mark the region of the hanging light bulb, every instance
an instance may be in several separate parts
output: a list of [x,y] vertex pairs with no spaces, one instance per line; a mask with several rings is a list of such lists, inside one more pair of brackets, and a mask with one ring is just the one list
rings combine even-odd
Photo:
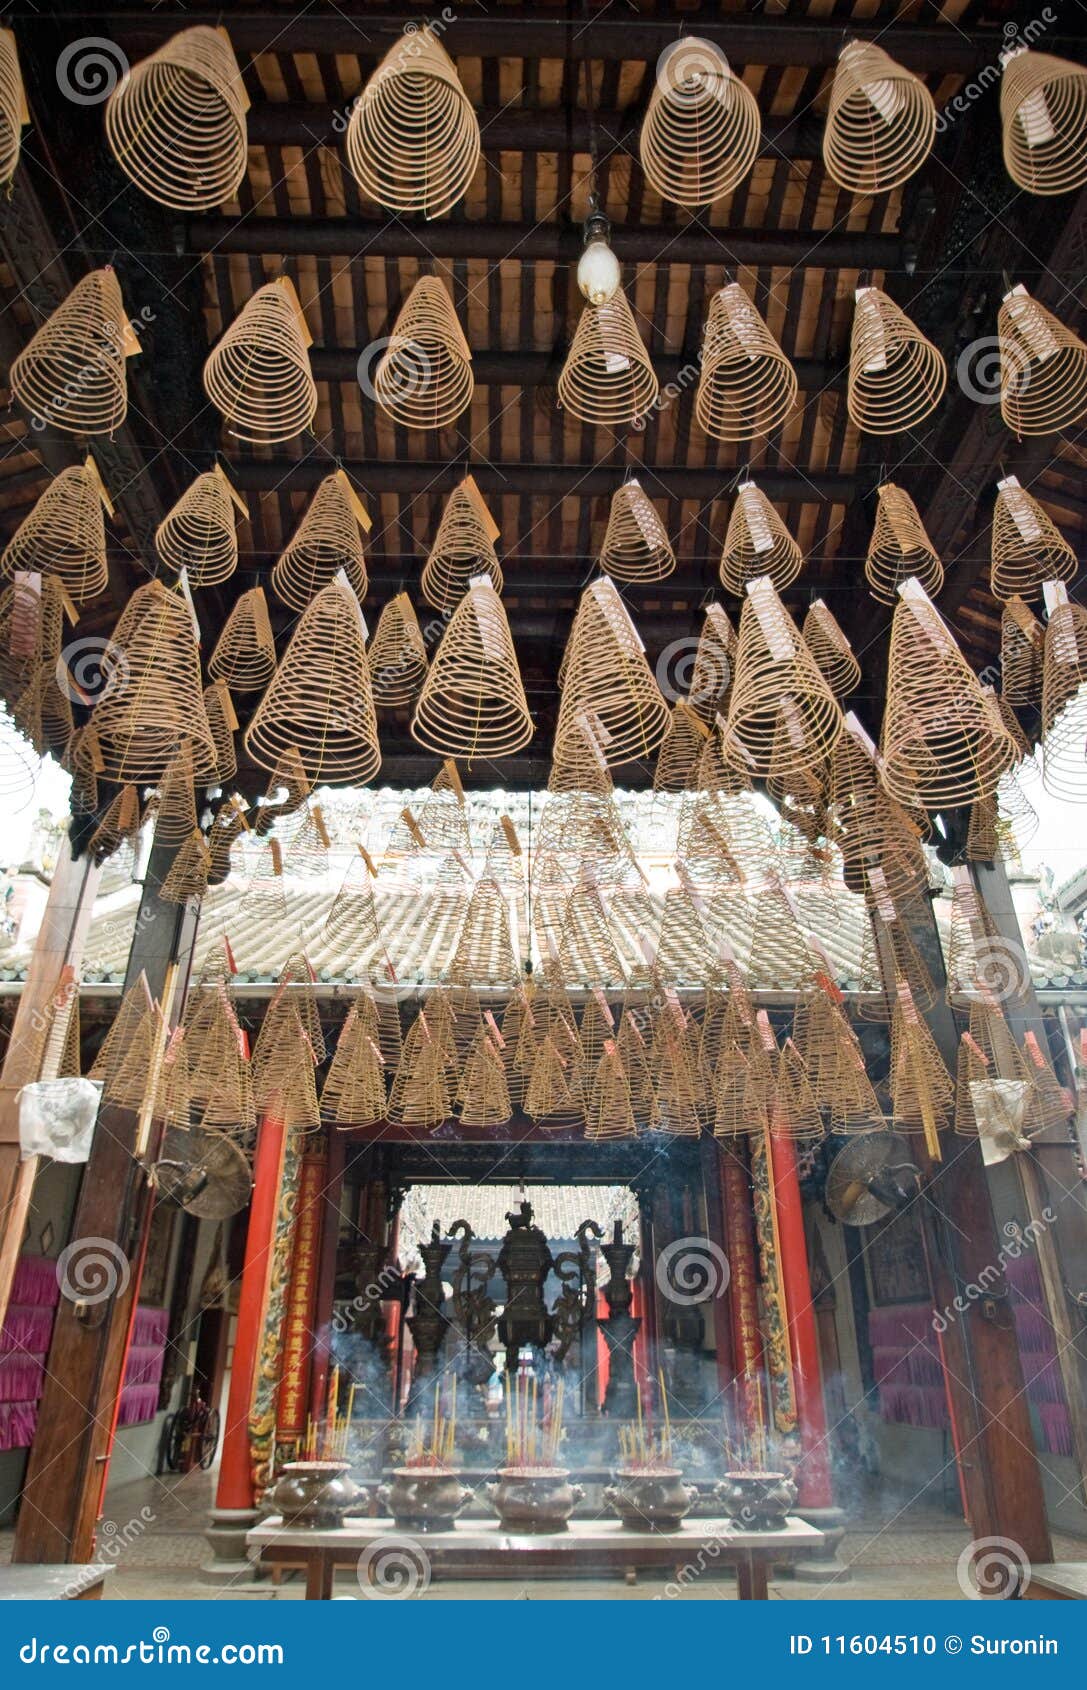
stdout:
[[577,282],[583,295],[593,306],[599,306],[611,300],[619,290],[621,283],[621,270],[619,262],[609,243],[610,225],[607,218],[598,210],[593,208],[584,225],[584,248],[577,267]]

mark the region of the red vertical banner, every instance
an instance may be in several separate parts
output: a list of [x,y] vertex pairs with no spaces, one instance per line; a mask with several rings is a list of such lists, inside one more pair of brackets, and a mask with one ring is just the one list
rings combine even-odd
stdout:
[[758,1428],[761,1404],[765,1402],[765,1390],[760,1388],[764,1359],[757,1286],[757,1251],[752,1195],[748,1173],[736,1150],[726,1149],[720,1159],[721,1198],[724,1217],[725,1246],[729,1265],[728,1305],[736,1386],[735,1397],[740,1432],[750,1437]]
[[309,1383],[313,1354],[317,1301],[324,1192],[329,1162],[323,1145],[316,1146],[304,1155],[300,1172],[290,1273],[282,1335],[282,1368],[277,1399],[276,1422],[277,1454],[288,1460],[294,1458],[303,1437],[309,1412]]
[[817,1324],[813,1304],[800,1188],[793,1141],[771,1132],[772,1187],[776,1213],[781,1276],[784,1284],[794,1391],[803,1456],[797,1474],[800,1504],[809,1507],[833,1506],[825,1407],[821,1381]]

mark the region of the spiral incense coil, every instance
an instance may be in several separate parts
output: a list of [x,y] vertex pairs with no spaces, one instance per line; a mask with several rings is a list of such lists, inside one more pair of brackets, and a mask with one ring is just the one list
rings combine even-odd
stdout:
[[742,597],[748,582],[761,577],[767,577],[776,589],[784,590],[795,580],[803,565],[803,555],[800,548],[767,498],[753,482],[747,481],[739,486],[730,516],[719,570],[721,582],[729,592]]
[[364,785],[376,775],[381,760],[365,643],[365,626],[357,600],[349,587],[336,579],[316,594],[300,619],[278,667],[252,717],[243,742],[251,759],[264,769],[275,770],[281,757],[290,752],[297,756],[306,779],[313,785],[328,781]]
[[[956,1091],[954,1130],[957,1134],[977,1136],[978,1128],[973,1103],[972,1084],[996,1080],[1030,1083],[1030,1075],[1024,1055],[1018,1048],[999,1002],[988,995],[970,1001],[968,1030],[962,1034],[957,1056]],[[1035,1123],[1026,1121],[1027,1130]]]
[[92,457],[82,465],[67,467],[51,481],[13,535],[0,558],[0,574],[10,577],[19,573],[39,574],[56,579],[77,606],[103,592],[109,582],[104,513],[113,511]]
[[121,169],[148,197],[165,206],[184,211],[212,210],[233,199],[247,169],[247,111],[249,103],[226,30],[199,26],[180,32],[125,74],[109,98],[104,119],[108,144]]
[[319,484],[291,539],[273,567],[271,582],[278,599],[298,611],[304,611],[318,592],[343,571],[357,600],[361,602],[369,588],[362,536],[371,523],[355,491],[342,469],[335,471]]
[[1080,605],[1068,602],[1064,587],[1058,587],[1053,595],[1045,636],[1042,708],[1042,757],[1043,785],[1048,793],[1077,803],[1087,799],[1087,611]]
[[217,464],[214,470],[200,474],[175,504],[155,532],[155,547],[162,562],[178,573],[185,568],[190,586],[197,587],[220,584],[234,573],[238,558],[236,523],[238,516],[248,517],[248,507],[231,486],[222,469]]
[[159,896],[164,902],[185,903],[188,899],[202,897],[206,891],[211,864],[211,855],[202,834],[197,828],[181,845],[159,890]]
[[308,349],[311,339],[294,287],[284,276],[257,289],[221,337],[205,362],[202,381],[208,396],[230,426],[233,437],[250,444],[273,444],[293,439],[312,424],[319,398],[310,368]]
[[237,762],[233,737],[239,726],[226,682],[222,680],[213,680],[203,694],[208,721],[216,751],[215,759],[217,783],[224,786],[233,780],[237,772]]
[[452,62],[432,30],[426,24],[414,34],[403,37],[390,48],[352,108],[345,140],[348,167],[362,191],[388,210],[434,218],[445,214],[466,192],[481,156],[478,120]]
[[861,680],[862,671],[846,636],[822,599],[813,602],[806,614],[801,631],[802,637],[834,695],[840,698],[854,690]]
[[1069,427],[1087,413],[1087,346],[1019,285],[1005,295],[998,316],[998,338],[1000,350],[1001,410],[1006,425],[1020,436],[1046,435]]
[[12,393],[36,421],[67,433],[86,435],[111,434],[125,422],[128,402],[126,360],[142,348],[127,318],[117,277],[111,266],[85,275],[41,326],[11,365],[9,383]]
[[512,755],[529,743],[535,730],[529,712],[509,626],[500,598],[488,580],[479,577],[461,599],[448,624],[434,656],[416,706],[410,729],[413,739],[441,757],[464,758],[470,766],[475,757],[494,758]]
[[917,579],[928,594],[935,595],[942,589],[944,578],[943,566],[926,532],[914,502],[908,494],[894,484],[886,483],[878,489],[878,505],[876,519],[866,558],[865,573],[873,597],[885,604],[895,605],[899,586],[910,578]]
[[499,531],[472,477],[468,475],[451,493],[445,505],[434,542],[422,573],[420,585],[424,600],[436,609],[453,611],[475,576],[487,576],[496,592],[501,593],[504,583],[503,573],[494,547]]
[[936,113],[933,100],[923,82],[874,44],[852,41],[842,48],[832,87],[823,140],[823,159],[828,174],[839,186],[859,195],[884,193],[906,181],[925,161],[935,141]]
[[1008,705],[1018,707],[1041,706],[1043,684],[1044,632],[1042,625],[1031,612],[1022,598],[1014,594],[1006,602],[1001,617],[1001,654],[1002,696]]
[[630,582],[651,582],[663,579],[674,571],[676,560],[663,523],[655,508],[637,480],[632,478],[618,488],[612,498],[606,530],[598,561],[601,568],[615,579]]
[[11,182],[19,161],[22,129],[30,121],[14,35],[10,29],[0,30],[0,183],[7,184]]
[[378,710],[403,708],[413,703],[425,679],[428,660],[426,648],[414,609],[406,593],[400,593],[383,608],[368,652],[374,701]]
[[655,83],[640,133],[639,154],[646,177],[663,198],[689,208],[705,206],[731,191],[751,170],[760,146],[761,126],[757,101],[751,91],[732,73],[722,52],[712,42],[686,35],[667,50],[658,63]]
[[888,791],[906,805],[918,801],[930,810],[968,804],[993,792],[1001,775],[1017,760],[1017,749],[1005,727],[992,694],[985,691],[959,650],[951,631],[916,582],[903,586],[893,620],[882,742],[882,779]]
[[625,1065],[616,1045],[609,1039],[609,1048],[603,1051],[593,1068],[585,1108],[585,1136],[587,1140],[615,1139],[636,1136],[638,1130],[633,1111],[631,1086]]
[[50,752],[59,758],[69,743],[74,731],[72,701],[67,688],[58,677],[58,666],[43,662],[33,670],[29,680],[14,703],[11,716],[15,725],[40,758]]
[[601,305],[585,304],[559,379],[558,400],[562,408],[589,424],[621,428],[649,414],[658,397],[658,382],[625,295],[621,289]]
[[694,790],[701,753],[711,733],[681,698],[673,706],[668,732],[661,744],[654,774],[653,791],[679,792]]
[[783,423],[795,406],[798,390],[797,374],[756,308],[739,284],[732,282],[718,290],[711,302],[702,349],[701,373],[694,402],[698,423],[707,435],[723,441],[746,441],[766,435]]
[[1001,55],[1003,70],[1000,105],[1003,130],[1003,157],[1008,174],[1018,186],[1033,194],[1045,196],[1062,194],[1087,183],[1087,67],[1050,55],[1019,47]]
[[1055,526],[1041,505],[1019,483],[1014,475],[999,481],[992,525],[991,586],[995,597],[1006,600],[1014,596],[1027,601],[1040,599],[1045,581],[1071,581],[1077,573],[1078,563],[1076,552]]
[[466,1126],[490,1127],[502,1125],[511,1119],[512,1107],[501,1054],[487,1032],[481,1031],[474,1040],[463,1068],[455,1102],[456,1117]]
[[652,755],[667,734],[670,712],[644,654],[643,644],[613,583],[607,577],[594,582],[582,595],[568,641],[561,675],[562,695],[554,747],[555,762],[566,756],[571,740],[580,752],[596,752],[605,769]]
[[408,428],[439,429],[454,421],[471,402],[474,390],[471,353],[446,289],[438,278],[426,275],[418,280],[398,314],[387,346],[374,372],[373,387],[377,403],[393,420]]
[[275,646],[264,591],[258,587],[241,594],[235,602],[208,661],[208,673],[213,679],[224,679],[232,691],[242,692],[259,690],[266,686],[275,668]]
[[195,779],[202,782],[214,779],[216,751],[203,702],[199,648],[188,601],[156,580],[136,589],[114,631],[106,666],[107,680],[91,716],[102,754],[102,776],[113,781],[158,783],[182,742],[191,743]]
[[872,435],[895,435],[919,424],[936,408],[947,386],[947,365],[942,355],[887,295],[875,286],[856,289],[847,396],[848,412],[856,427]]
[[831,751],[842,729],[842,715],[833,694],[769,580],[749,581],[741,619],[734,680],[727,720],[728,738],[749,777],[807,772]]
[[908,985],[897,982],[892,1028],[890,1077],[894,1131],[923,1131],[931,1152],[939,1153],[939,1131],[952,1126],[954,1117],[955,1088],[927,1024],[914,1004]]

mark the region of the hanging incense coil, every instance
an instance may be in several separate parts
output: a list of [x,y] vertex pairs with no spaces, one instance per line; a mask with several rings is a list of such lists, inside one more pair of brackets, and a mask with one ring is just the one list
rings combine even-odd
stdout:
[[370,525],[358,496],[342,470],[337,470],[320,482],[291,539],[272,569],[272,588],[281,601],[297,611],[304,611],[318,593],[342,571],[360,604],[369,588],[361,533]]
[[428,24],[416,32],[393,43],[352,108],[345,140],[348,167],[362,191],[388,210],[432,218],[444,215],[466,192],[481,157],[478,121],[451,59]]
[[950,1004],[981,994],[995,997],[1004,1002],[1022,1002],[1032,987],[1027,957],[1021,946],[1007,941],[1000,933],[986,904],[965,866],[959,865],[953,871],[953,886],[946,946],[947,999]]
[[259,801],[254,830],[259,837],[266,837],[278,820],[296,812],[311,793],[316,782],[308,775],[298,746],[290,745],[285,747],[275,761],[264,797]]
[[703,748],[711,732],[693,713],[683,700],[677,700],[673,708],[667,733],[661,744],[654,774],[653,791],[676,792],[692,790],[695,786],[699,761]]
[[1001,55],[1003,67],[1000,104],[1003,129],[1003,157],[1008,174],[1018,186],[1033,194],[1047,196],[1065,193],[1087,182],[1087,67],[1018,46]]
[[998,316],[998,338],[1000,350],[1001,413],[1007,426],[1020,437],[1051,434],[1071,426],[1087,413],[1087,346],[1019,285],[1005,295]]
[[1032,1029],[1026,1033],[1024,1041],[1024,1058],[1030,1080],[1030,1099],[1027,1107],[1028,1133],[1039,1136],[1066,1133],[1074,1110],[1073,1095],[1061,1086],[1051,1061]]
[[615,1139],[636,1136],[638,1129],[634,1116],[630,1080],[617,1047],[611,1039],[593,1067],[593,1075],[585,1107],[585,1138],[591,1140]]
[[275,645],[263,588],[255,587],[239,596],[225,622],[208,662],[208,673],[213,679],[223,679],[232,691],[242,692],[259,690],[266,686],[276,667]]
[[863,1050],[856,1034],[831,991],[838,990],[828,984],[819,987],[798,1005],[794,1026],[794,1038],[803,1059],[816,1103],[827,1111],[832,1131],[849,1133],[869,1130],[882,1124],[882,1110],[867,1074]]
[[68,745],[74,730],[71,698],[68,689],[58,681],[58,671],[55,665],[44,663],[36,668],[13,705],[12,720],[40,758],[50,752],[60,757]]
[[125,843],[134,845],[140,829],[141,821],[138,789],[132,785],[126,785],[117,793],[106,810],[98,827],[92,836],[88,848],[89,854],[96,863],[102,863]]
[[1019,707],[1041,705],[1043,683],[1044,631],[1042,625],[1018,595],[1011,595],[1004,606],[1001,619],[1001,675],[1002,695],[1009,705]]
[[903,807],[893,800],[881,783],[876,766],[876,749],[851,714],[829,760],[829,809],[835,825],[835,838],[843,857],[845,880],[851,891],[867,892],[867,868],[877,864],[883,871],[890,894],[897,900],[926,886],[928,875],[917,827]]
[[228,877],[231,869],[230,853],[235,842],[247,829],[244,807],[240,801],[226,800],[216,810],[208,829],[207,839],[211,860],[209,867],[209,884],[219,884]]
[[655,508],[637,480],[632,478],[618,488],[612,498],[606,530],[598,560],[600,567],[615,579],[628,582],[651,582],[663,579],[675,570],[676,560],[663,523]]
[[135,983],[125,992],[118,1011],[89,1071],[89,1078],[102,1082],[104,1100],[139,1110],[154,1079],[155,1058],[162,1045],[162,1016],[158,1005],[151,995],[145,975],[142,971]]
[[455,1103],[457,1117],[465,1126],[494,1127],[509,1121],[512,1115],[512,1107],[501,1054],[486,1031],[481,1030],[474,1041],[463,1069]]
[[255,1110],[247,1048],[229,986],[229,972],[217,973],[205,963],[199,983],[187,997],[184,1020],[191,1103],[201,1114],[200,1126],[242,1134],[255,1127]]
[[377,709],[399,709],[412,705],[426,677],[428,659],[426,648],[415,611],[407,594],[402,592],[383,606],[368,653],[374,702]]
[[875,44],[853,41],[843,45],[834,77],[823,140],[823,161],[829,176],[841,187],[859,195],[882,193],[902,184],[920,167],[933,147],[936,131],[935,105],[923,81],[898,64]]
[[214,470],[199,475],[172,508],[154,534],[156,551],[165,565],[177,572],[185,569],[190,586],[199,587],[219,584],[234,574],[238,559],[236,524],[238,515],[247,516],[247,507],[231,486],[223,470],[217,464]]
[[898,982],[892,1031],[890,1082],[894,1131],[923,1131],[931,1151],[939,1155],[938,1133],[954,1123],[955,1087],[927,1025],[913,1002],[908,985]]
[[590,868],[584,872],[566,902],[554,962],[560,979],[582,986],[613,986],[623,981],[624,970],[612,933],[602,893]]
[[857,288],[847,392],[848,415],[859,429],[873,435],[897,434],[918,425],[937,407],[947,386],[947,367],[944,358],[891,299],[878,287]]
[[67,433],[86,435],[111,434],[124,423],[128,411],[126,360],[141,349],[126,315],[117,276],[110,266],[85,275],[40,327],[11,365],[9,380],[11,391],[33,418]]
[[387,1109],[387,1118],[394,1123],[436,1127],[452,1116],[454,1099],[451,1081],[451,1063],[439,1039],[429,1026],[425,1010],[420,1012],[404,1040],[400,1062],[393,1079]]
[[1045,581],[1071,581],[1078,571],[1078,560],[1075,550],[1064,538],[1038,501],[1022,488],[1015,476],[1007,476],[999,483],[992,524],[991,586],[995,597],[1006,600],[1016,596],[1027,602],[1041,598]]
[[644,174],[663,199],[691,208],[706,206],[732,190],[748,173],[755,162],[762,134],[757,100],[743,82],[733,75],[722,52],[712,42],[686,35],[667,50],[658,63],[654,86],[640,133],[639,154]]
[[612,298],[599,305],[585,304],[558,382],[558,401],[562,408],[586,423],[621,429],[650,413],[658,397],[658,382],[626,296],[620,288]]
[[1045,635],[1042,708],[1042,755],[1043,785],[1048,793],[1077,803],[1087,797],[1087,610],[1069,601],[1062,587],[1051,609]]
[[640,638],[613,583],[608,578],[595,581],[582,595],[568,641],[560,678],[562,696],[555,738],[556,761],[572,737],[580,746],[596,746],[604,763],[608,768],[651,754],[662,742],[669,726],[669,710],[647,661]]
[[211,856],[203,836],[197,828],[179,848],[169,871],[159,890],[160,899],[167,902],[182,903],[191,898],[201,898],[206,891],[211,864]]
[[866,558],[865,573],[873,597],[885,604],[895,604],[899,585],[911,578],[917,579],[930,597],[938,594],[944,582],[943,566],[928,536],[912,498],[898,486],[888,483],[879,487],[876,519]]
[[[1024,1055],[1018,1048],[1004,1014],[996,1002],[985,998],[977,998],[970,1004],[969,1027],[963,1031],[957,1055],[955,1097],[954,1131],[962,1136],[976,1136],[979,1129],[974,1106],[974,1085],[1001,1081],[1030,1088],[1031,1078]],[[1036,1123],[1028,1117],[1020,1130],[1025,1134],[1035,1128]]]
[[840,698],[854,690],[862,678],[862,671],[846,636],[823,600],[814,600],[806,614],[801,630],[801,635],[832,692]]
[[181,744],[168,765],[159,784],[154,804],[155,836],[156,843],[162,845],[180,845],[190,837],[197,827],[197,815],[195,801],[195,779],[192,743],[186,739]]
[[648,1063],[654,1092],[649,1124],[653,1130],[684,1137],[699,1137],[701,1132],[701,1077],[689,1043],[686,1024],[681,1025],[666,1003],[658,1018]]
[[524,1108],[526,1114],[547,1130],[558,1130],[582,1124],[583,1114],[579,1077],[571,1070],[572,1066],[559,1049],[552,1035],[549,1031],[542,1041],[525,1091]]
[[321,1115],[335,1125],[344,1127],[373,1125],[385,1117],[386,1089],[383,1058],[371,1028],[360,1013],[360,1006],[366,1000],[358,999],[352,1005],[344,1022],[320,1098]]
[[22,128],[30,121],[14,35],[10,29],[0,30],[0,183],[10,184],[19,161]]
[[501,593],[505,580],[493,545],[499,531],[477,488],[473,477],[469,475],[450,495],[443,511],[434,543],[423,570],[420,585],[424,600],[437,609],[454,610],[474,577],[487,576],[496,592]]
[[273,444],[291,440],[311,426],[319,401],[309,362],[310,336],[294,286],[283,276],[257,289],[215,345],[203,367],[203,385],[210,400],[227,422],[234,437],[246,443]]
[[737,282],[723,286],[712,298],[703,343],[701,373],[695,400],[696,419],[705,433],[720,441],[745,441],[769,434],[783,423],[797,403],[798,383],[796,373],[752,301]]
[[888,791],[906,805],[919,800],[928,809],[968,804],[994,790],[1000,777],[1017,759],[1016,748],[1004,725],[992,694],[985,691],[961,654],[952,632],[922,591],[909,583],[902,591],[892,626],[887,696],[882,735],[882,779]]
[[104,113],[107,142],[121,169],[147,196],[165,206],[184,211],[212,210],[233,199],[246,171],[248,97],[225,29],[198,27],[182,31],[126,73],[111,94]]
[[158,782],[182,742],[190,743],[195,777],[200,783],[214,778],[216,750],[202,696],[199,652],[189,607],[184,597],[153,581],[135,590],[115,632],[109,655],[106,683],[95,704],[92,719],[102,754],[102,775],[114,781]]
[[474,386],[470,350],[445,287],[437,277],[423,276],[416,282],[397,316],[388,344],[374,372],[373,387],[376,403],[395,421],[408,428],[439,429],[453,422],[472,401]]
[[509,908],[505,895],[494,880],[484,877],[477,883],[470,899],[448,972],[448,980],[466,986],[487,984],[515,987],[520,978],[520,970],[514,956],[510,935]]
[[499,597],[488,580],[475,581],[453,613],[432,661],[410,725],[413,739],[440,756],[466,759],[470,767],[475,757],[495,758],[512,755],[530,741],[534,732],[506,615]]
[[226,683],[220,680],[211,683],[205,690],[203,696],[207,718],[215,750],[215,774],[218,785],[225,785],[232,781],[237,772],[237,761],[233,736],[239,725]]
[[789,768],[805,773],[831,751],[842,727],[841,710],[769,579],[749,581],[741,621],[734,682],[727,721],[728,733],[742,755],[744,768],[750,775],[785,774]]
[[77,606],[105,591],[108,581],[104,511],[113,512],[92,458],[82,465],[65,468],[50,482],[7,544],[0,559],[0,572],[7,577],[20,572],[54,575]]
[[800,548],[767,498],[753,482],[745,481],[737,488],[737,496],[730,515],[720,566],[720,580],[727,590],[742,598],[747,581],[766,576],[779,591],[786,589],[796,578],[803,566],[803,555]]
[[737,642],[735,632],[724,609],[719,604],[713,603],[707,607],[685,702],[706,726],[711,726],[718,713],[726,714],[729,693],[731,688]]

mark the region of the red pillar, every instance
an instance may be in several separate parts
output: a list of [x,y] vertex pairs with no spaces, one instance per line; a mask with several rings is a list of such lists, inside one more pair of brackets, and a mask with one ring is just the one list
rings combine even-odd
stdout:
[[287,1133],[282,1122],[265,1116],[259,1127],[254,1163],[254,1179],[236,1325],[234,1349],[216,1501],[217,1509],[248,1509],[255,1506],[249,1448],[248,1421],[264,1319],[265,1295]]
[[310,1412],[316,1422],[320,1419],[326,1407],[331,1356],[332,1321],[339,1237],[340,1206],[344,1171],[346,1142],[343,1132],[332,1129],[329,1135],[326,1176],[321,1194],[320,1261],[314,1307],[312,1311],[313,1355],[310,1383]]
[[803,1458],[797,1475],[800,1505],[810,1507],[833,1506],[825,1410],[820,1373],[818,1334],[811,1290],[800,1188],[793,1142],[771,1132],[770,1141],[782,1280],[785,1292],[794,1389]]
[[730,1272],[727,1300],[732,1340],[732,1354],[736,1383],[735,1400],[739,1431],[749,1436],[757,1430],[760,1398],[765,1405],[767,1398],[764,1384],[760,1391],[764,1361],[757,1288],[757,1251],[750,1179],[738,1149],[722,1148],[719,1164],[725,1240]]

